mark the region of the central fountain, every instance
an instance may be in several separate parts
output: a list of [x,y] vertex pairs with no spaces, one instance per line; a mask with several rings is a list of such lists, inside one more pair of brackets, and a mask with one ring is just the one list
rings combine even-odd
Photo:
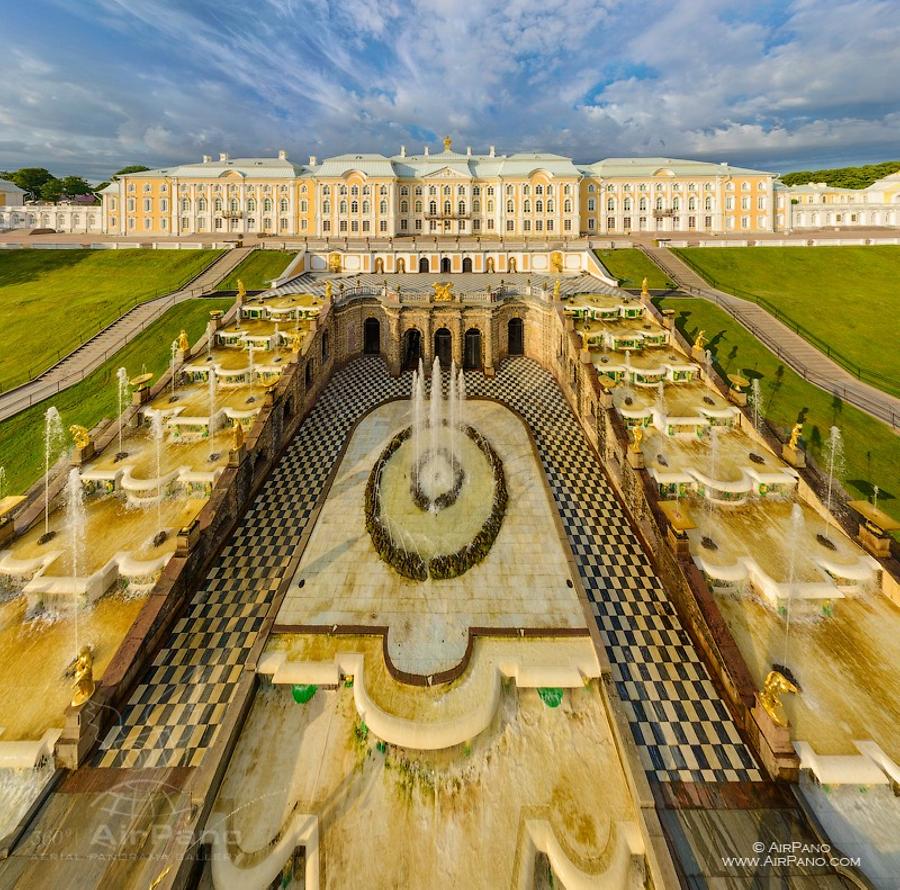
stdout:
[[465,389],[464,374],[451,364],[447,400],[443,399],[441,366],[437,357],[432,367],[430,393],[426,410],[424,366],[413,372],[411,392],[411,425],[394,435],[373,466],[365,492],[366,525],[377,553],[401,575],[419,581],[458,577],[486,557],[500,529],[507,502],[506,484],[501,460],[487,439],[464,421]]

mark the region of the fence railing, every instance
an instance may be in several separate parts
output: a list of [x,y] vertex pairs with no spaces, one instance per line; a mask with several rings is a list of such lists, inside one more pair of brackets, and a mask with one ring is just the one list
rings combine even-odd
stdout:
[[[68,338],[65,345],[58,348],[49,359],[35,367],[30,367],[17,377],[0,383],[0,393],[6,393],[28,384],[46,374],[62,361],[81,349],[95,337],[119,322],[130,313],[165,296],[184,292],[185,287],[202,276],[217,262],[222,258],[222,253],[213,258],[198,271],[188,275],[176,285],[162,289],[155,289],[151,295],[145,295],[136,303],[132,299],[124,300],[111,310],[105,312],[105,318],[83,329],[75,335]],[[187,297],[199,296],[203,291],[202,286],[186,292]]]
[[893,395],[900,395],[900,381],[889,376],[863,367],[836,349],[817,335],[791,317],[768,299],[745,289],[721,282],[697,265],[688,257],[679,253],[678,257],[696,273],[713,287],[758,304],[782,323],[817,348],[860,380],[884,390]]

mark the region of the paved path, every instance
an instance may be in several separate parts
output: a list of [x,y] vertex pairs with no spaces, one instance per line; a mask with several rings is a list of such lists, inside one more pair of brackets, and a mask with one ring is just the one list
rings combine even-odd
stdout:
[[192,280],[181,290],[137,305],[74,351],[28,383],[0,394],[0,421],[46,398],[64,390],[80,381],[174,305],[209,292],[246,258],[254,247],[230,249]]
[[[670,603],[578,423],[551,375],[529,359],[507,359],[494,380],[476,372],[466,373],[466,392],[498,399],[523,413],[531,430],[612,667],[612,678],[626,711],[642,763],[650,778],[660,781],[759,782],[762,777]],[[344,441],[355,422],[385,398],[409,395],[410,374],[392,380],[379,358],[362,358],[337,371],[255,500],[123,710],[121,724],[110,729],[94,759],[94,766],[148,768],[198,766],[215,740],[249,652]]]
[[788,365],[808,381],[888,423],[895,429],[900,427],[900,400],[858,379],[756,303],[714,288],[680,258],[667,248],[641,246],[639,248],[683,290],[714,302],[742,324]]

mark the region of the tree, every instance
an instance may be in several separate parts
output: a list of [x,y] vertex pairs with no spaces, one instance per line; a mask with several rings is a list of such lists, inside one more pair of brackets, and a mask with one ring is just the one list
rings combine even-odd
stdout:
[[84,178],[77,176],[72,175],[64,177],[61,181],[63,188],[63,192],[66,196],[71,197],[82,195],[92,194],[93,190],[89,183]]
[[53,177],[43,183],[40,189],[40,196],[41,200],[54,203],[59,201],[63,196],[63,181]]
[[149,167],[142,165],[130,165],[119,170],[114,174],[112,178],[115,179],[120,176],[149,170]]
[[55,179],[51,173],[45,168],[21,168],[10,175],[10,180],[20,188],[24,190],[31,199],[36,199],[40,196],[43,185],[50,180]]

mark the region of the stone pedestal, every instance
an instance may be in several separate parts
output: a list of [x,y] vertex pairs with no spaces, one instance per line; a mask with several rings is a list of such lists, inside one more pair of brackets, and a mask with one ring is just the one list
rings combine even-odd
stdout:
[[12,539],[15,533],[15,524],[11,519],[0,521],[0,548],[8,541]]
[[[871,526],[865,522],[860,522],[858,528],[858,539],[864,549],[875,557],[887,559],[891,557],[890,548],[891,540],[889,536],[881,530]],[[2,538],[2,533],[0,533],[0,538]]]
[[667,526],[667,541],[675,557],[681,561],[691,559],[689,539],[685,532],[678,532],[670,525]]
[[627,450],[627,461],[630,466],[635,469],[642,469],[645,465],[643,453],[641,451],[637,451],[630,447]]
[[800,760],[791,742],[789,728],[780,726],[774,722],[769,714],[760,704],[758,698],[751,712],[753,725],[751,729],[758,740],[757,749],[763,764],[774,780],[781,781],[797,782],[799,777]]
[[663,326],[670,331],[674,329],[674,322],[675,310],[671,309],[662,309],[663,321]]
[[493,378],[496,372],[493,366],[485,366],[483,372],[486,378]]
[[187,557],[199,539],[200,533],[200,527],[198,519],[195,518],[186,526],[180,529],[176,538],[176,549],[175,556],[183,558]]
[[62,734],[56,743],[55,760],[57,767],[75,770],[83,763],[88,752],[99,736],[101,705],[96,701],[97,689],[93,697],[79,706],[70,706],[66,709],[64,726]]
[[782,447],[782,458],[791,466],[795,468],[802,468],[806,466],[805,453],[800,449],[784,444]]
[[728,389],[727,394],[729,401],[741,407],[745,407],[748,402],[748,394],[732,387]]
[[71,466],[78,467],[93,457],[95,453],[95,446],[93,441],[89,441],[85,447],[81,448],[74,448],[72,454],[70,462]]
[[592,364],[592,358],[590,350],[581,349],[579,353],[579,361],[583,364]]
[[150,388],[146,384],[133,390],[132,395],[132,406],[140,406],[149,401],[150,395]]
[[[182,365],[190,359],[190,349],[182,350],[180,349],[175,352],[176,365]],[[176,371],[177,374],[177,368]]]
[[691,355],[695,360],[705,366],[706,359],[705,351],[703,348],[692,346],[691,351]]
[[612,392],[605,389],[601,391],[598,397],[598,402],[601,408],[605,410],[611,410],[614,405]]
[[240,445],[237,449],[231,449],[229,452],[228,466],[231,468],[239,467],[241,463],[242,463],[247,451],[245,442]]

